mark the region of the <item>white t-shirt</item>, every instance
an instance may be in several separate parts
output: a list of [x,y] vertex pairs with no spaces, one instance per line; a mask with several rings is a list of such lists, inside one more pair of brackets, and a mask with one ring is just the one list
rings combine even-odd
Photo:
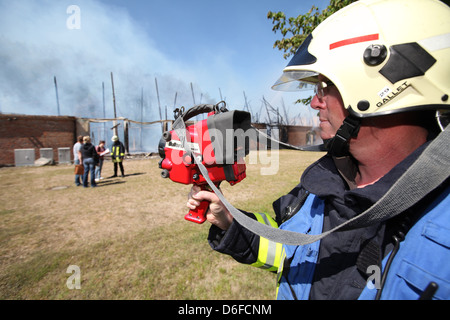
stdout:
[[78,152],[79,152],[82,146],[83,145],[79,142],[78,142],[74,145],[73,149],[74,159],[74,161],[79,160],[78,156]]

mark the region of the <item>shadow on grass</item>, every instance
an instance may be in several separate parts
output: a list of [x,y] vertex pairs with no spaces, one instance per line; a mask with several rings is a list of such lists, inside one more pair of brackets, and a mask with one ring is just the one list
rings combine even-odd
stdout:
[[115,176],[111,176],[106,178],[99,183],[98,182],[97,187],[104,187],[113,185],[126,183],[126,180],[124,180],[125,178],[133,176],[137,176],[147,174],[145,173],[140,172],[136,173],[126,174],[126,175],[122,177],[121,175]]
[[97,187],[104,187],[114,185],[122,184],[126,183],[126,181],[120,180],[115,180],[113,181],[102,181],[102,182],[97,184]]
[[120,178],[124,178],[133,176],[137,176],[146,174],[147,173],[139,172],[137,173],[126,174],[122,177],[121,175],[113,176],[115,175],[105,178],[105,180],[109,179]]

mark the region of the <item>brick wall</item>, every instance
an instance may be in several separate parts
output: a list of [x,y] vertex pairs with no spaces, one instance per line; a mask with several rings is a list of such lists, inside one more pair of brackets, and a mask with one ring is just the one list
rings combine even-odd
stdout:
[[287,131],[287,135],[289,144],[296,146],[304,146],[308,144],[307,137],[308,133],[312,131],[312,127],[294,126],[288,126],[286,127]]
[[39,148],[53,148],[54,160],[58,162],[58,148],[63,148],[72,147],[76,139],[76,118],[65,116],[44,116],[14,115],[0,114],[0,165],[15,165],[14,153],[14,149],[35,149],[35,158],[38,159],[40,155]]

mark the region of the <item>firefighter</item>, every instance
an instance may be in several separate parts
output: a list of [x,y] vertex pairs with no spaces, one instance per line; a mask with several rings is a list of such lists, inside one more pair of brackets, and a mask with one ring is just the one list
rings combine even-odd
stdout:
[[[443,128],[439,115],[449,110],[450,76],[450,8],[439,0],[361,0],[342,9],[321,23],[303,43],[273,87],[277,90],[298,90],[309,86],[316,90],[310,106],[319,112],[321,137],[326,143],[329,153],[305,170],[298,185],[288,194],[274,202],[275,220],[267,214],[246,213],[263,223],[278,226],[282,229],[314,235],[328,231],[365,211],[389,192],[390,188],[430,145]],[[450,269],[442,266],[442,262],[450,260],[449,216],[450,195],[449,179],[443,183],[410,209],[391,219],[360,228],[332,233],[321,240],[304,246],[281,245],[255,235],[237,223],[215,194],[193,186],[187,205],[190,209],[196,208],[201,200],[211,201],[207,218],[212,224],[208,240],[213,250],[233,256],[239,262],[278,272],[278,299],[416,299],[421,298],[450,299]],[[419,187],[427,181],[414,181]]]
[[116,135],[115,134],[112,138],[112,142],[113,142],[111,149],[111,153],[112,161],[114,165],[114,173],[113,177],[117,177],[118,167],[119,165],[120,169],[122,178],[123,177],[125,177],[123,163],[124,158],[125,154],[125,148],[123,144],[119,139],[120,138]]

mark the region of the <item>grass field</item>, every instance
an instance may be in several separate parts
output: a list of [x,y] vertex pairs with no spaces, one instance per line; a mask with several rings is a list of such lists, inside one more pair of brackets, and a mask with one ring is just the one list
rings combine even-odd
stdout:
[[[183,220],[188,209],[185,205],[190,187],[161,178],[158,163],[159,158],[141,160],[129,160],[125,162],[126,178],[108,178],[101,181],[98,188],[88,188],[76,187],[74,183],[74,167],[69,165],[38,167],[0,168],[1,201],[0,206],[0,299],[121,299],[169,299],[173,300],[208,299],[216,300],[235,299],[247,299],[262,300],[275,298],[275,275],[255,268],[237,263],[231,258],[212,251],[206,240],[209,228],[208,224],[199,225]],[[250,211],[272,212],[271,203],[296,185],[304,168],[324,154],[281,150],[278,156],[272,154],[271,167],[278,167],[277,174],[261,175],[261,171],[268,167],[259,161],[248,161],[246,179],[232,187],[225,183],[221,184],[224,194],[234,206]],[[73,273],[67,273],[69,266],[77,266],[80,271],[80,289],[69,289],[66,283]],[[112,164],[105,161],[103,177],[112,176]],[[249,157],[259,159],[257,153],[252,152]]]

